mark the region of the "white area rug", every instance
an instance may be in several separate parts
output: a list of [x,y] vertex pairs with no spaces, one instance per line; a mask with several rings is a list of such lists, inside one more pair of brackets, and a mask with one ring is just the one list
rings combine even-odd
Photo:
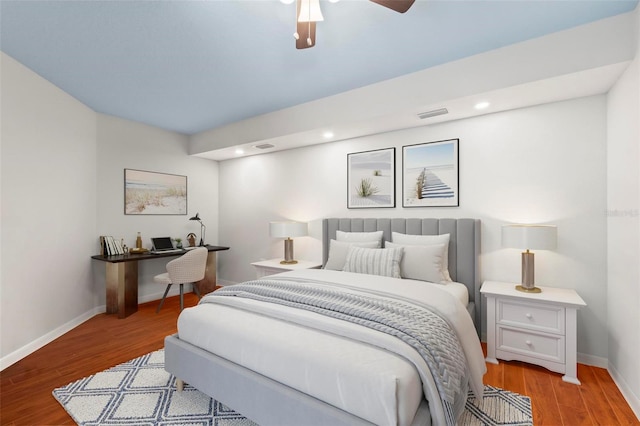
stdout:
[[[215,400],[187,385],[182,393],[178,393],[175,388],[175,378],[164,370],[164,350],[159,350],[54,390],[53,394],[78,425],[196,425],[241,426],[256,424]],[[531,405],[530,398],[519,394],[488,386],[486,386],[483,400],[479,402],[470,394],[461,425],[532,425]]]

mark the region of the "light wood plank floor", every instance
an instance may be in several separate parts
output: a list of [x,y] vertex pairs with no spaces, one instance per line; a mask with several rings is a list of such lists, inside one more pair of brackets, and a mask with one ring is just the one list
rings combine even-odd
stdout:
[[[0,425],[63,425],[75,423],[51,395],[53,389],[163,347],[164,337],[175,332],[179,306],[178,297],[168,298],[160,314],[155,313],[157,301],[141,305],[139,311],[126,319],[118,320],[115,316],[102,314],[94,317],[0,373]],[[488,364],[488,372],[484,379],[487,384],[517,392],[531,397],[535,425],[640,425],[606,370],[579,364],[578,376],[582,383],[582,387],[562,382],[561,375],[549,372],[545,369],[518,362],[502,362],[498,365]],[[190,293],[185,296],[185,306],[194,306],[197,302],[196,296]]]

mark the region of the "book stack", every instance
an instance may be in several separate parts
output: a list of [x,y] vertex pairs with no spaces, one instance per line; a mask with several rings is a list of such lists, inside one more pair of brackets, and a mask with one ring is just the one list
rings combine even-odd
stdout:
[[125,252],[122,241],[115,240],[112,236],[100,236],[100,254],[108,256],[117,255],[121,255],[125,254]]

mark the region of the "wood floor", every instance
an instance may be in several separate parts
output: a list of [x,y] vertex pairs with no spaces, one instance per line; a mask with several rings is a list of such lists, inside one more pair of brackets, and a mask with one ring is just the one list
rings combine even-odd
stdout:
[[[0,425],[59,425],[75,424],[53,397],[51,393],[53,389],[163,347],[164,337],[175,332],[179,306],[178,297],[168,298],[160,314],[155,314],[156,302],[140,305],[139,311],[126,319],[118,320],[116,316],[102,314],[96,316],[0,373]],[[514,391],[531,397],[535,425],[640,425],[606,370],[579,364],[578,377],[582,382],[581,387],[562,382],[561,375],[549,372],[545,369],[518,362],[502,362],[498,365],[488,364],[488,372],[484,379],[486,384]],[[191,293],[185,295],[185,306],[195,305],[198,299]]]

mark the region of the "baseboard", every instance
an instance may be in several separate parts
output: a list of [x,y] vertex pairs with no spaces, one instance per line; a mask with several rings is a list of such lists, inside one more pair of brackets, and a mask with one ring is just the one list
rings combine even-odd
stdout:
[[96,315],[105,311],[105,305],[92,309],[40,337],[24,346],[5,356],[0,359],[0,371],[10,366],[61,336],[89,319]]
[[[17,362],[81,324],[91,318],[106,311],[106,305],[100,305],[71,320],[11,353],[1,358],[0,359],[0,371],[1,371]],[[150,294],[139,297],[139,303],[144,303],[162,299],[164,291],[158,293]],[[168,297],[179,295],[179,286],[172,286],[167,296]],[[191,288],[187,286],[184,292],[191,292]]]
[[640,397],[634,394],[630,387],[622,375],[617,371],[613,365],[609,364],[607,369],[618,388],[634,413],[640,421]]
[[608,368],[608,359],[587,354],[581,353],[577,353],[577,361],[578,363],[601,368],[606,369]]
[[[142,296],[138,296],[138,303],[140,304],[149,302],[154,301],[160,301],[164,293],[164,287],[161,292],[149,294]],[[166,297],[171,297],[179,295],[179,285],[172,285]],[[184,289],[184,293],[192,292],[191,285],[186,285]]]

